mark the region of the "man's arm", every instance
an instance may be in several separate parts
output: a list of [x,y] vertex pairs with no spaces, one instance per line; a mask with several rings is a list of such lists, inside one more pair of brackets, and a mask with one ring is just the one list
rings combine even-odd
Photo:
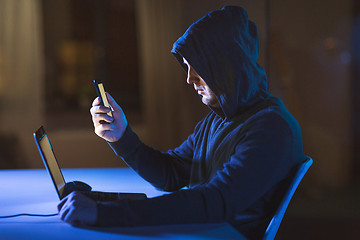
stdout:
[[[271,193],[275,186],[287,176],[290,169],[304,157],[302,152],[292,135],[282,122],[270,122],[266,124],[260,120],[248,126],[255,131],[246,131],[237,145],[231,157],[208,183],[186,190],[181,190],[170,194],[143,200],[123,200],[119,202],[97,202],[97,226],[104,226],[108,227],[119,226],[125,227],[130,226],[199,223],[209,223],[229,221],[241,218],[244,211],[262,198],[266,193]],[[65,204],[61,211],[64,215],[64,219],[74,219],[86,223],[87,219],[81,212],[71,211],[73,206],[79,206],[83,203],[80,198],[74,198],[72,203]],[[253,209],[252,213],[261,214],[256,217],[263,217],[264,211],[269,211],[269,206],[264,206],[265,202],[260,201],[261,209]],[[250,216],[244,216],[253,220]]]
[[121,108],[111,96],[107,94],[108,100],[113,112],[113,119],[107,115],[110,109],[100,105],[99,97],[95,99],[90,110],[95,129],[96,134],[108,142],[118,156],[124,159],[128,165],[140,174],[143,178],[151,183],[156,187],[162,190],[171,191],[177,190],[189,184],[189,179],[191,168],[191,162],[193,150],[192,136],[179,147],[178,155],[175,151],[162,152],[147,146],[142,143],[137,136],[128,125],[124,112]]
[[[249,130],[242,137],[230,159],[207,184],[201,185],[191,189],[178,191],[171,194],[149,199],[132,201],[126,200],[116,203],[98,203],[98,226],[131,226],[173,224],[206,223],[228,221],[238,216],[268,193],[272,193],[278,183],[285,179],[292,167],[304,158],[291,132],[281,121],[267,122],[261,120],[250,124],[249,128],[254,130]],[[269,206],[264,206],[265,202],[261,203],[262,208],[258,214],[267,214],[261,211],[269,211]]]
[[193,135],[190,135],[188,139],[179,147],[177,149],[166,152],[162,152],[156,149],[150,147],[141,142],[136,134],[132,131],[129,125],[122,138],[116,142],[109,142],[109,144],[117,155],[120,157],[143,178],[159,189],[165,191],[175,191],[185,186],[189,185],[193,152]]

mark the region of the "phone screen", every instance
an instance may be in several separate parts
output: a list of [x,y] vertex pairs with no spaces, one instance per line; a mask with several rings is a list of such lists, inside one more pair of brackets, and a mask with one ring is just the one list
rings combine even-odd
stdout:
[[[103,83],[99,80],[95,79],[94,82],[94,86],[95,84],[96,91],[101,100],[101,104],[106,107],[111,108],[108,102],[108,100],[106,96],[104,87]],[[113,117],[112,112],[108,112],[110,113],[106,113],[111,117]]]

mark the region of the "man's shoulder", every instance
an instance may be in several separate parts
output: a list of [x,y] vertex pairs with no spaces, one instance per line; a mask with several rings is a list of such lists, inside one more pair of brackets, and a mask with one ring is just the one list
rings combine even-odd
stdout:
[[273,97],[269,97],[265,99],[263,99],[248,107],[244,110],[239,111],[232,119],[236,121],[245,121],[252,118],[256,118],[265,115],[271,115],[274,113],[283,114],[287,111],[282,102],[279,98]]
[[270,127],[274,127],[278,126],[281,127],[297,125],[297,120],[292,116],[283,103],[279,98],[275,97],[269,97],[255,104],[245,112],[237,115],[234,120],[240,123],[247,125],[259,124],[264,125]]

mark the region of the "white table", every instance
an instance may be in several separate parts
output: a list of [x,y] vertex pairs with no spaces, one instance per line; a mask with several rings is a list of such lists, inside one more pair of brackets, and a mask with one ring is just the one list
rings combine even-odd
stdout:
[[[25,239],[51,239],[58,240],[85,239],[89,240],[94,239],[98,240],[109,239],[193,239],[244,239],[244,237],[227,224],[201,224],[122,228],[96,228],[86,229],[74,227],[61,221],[58,216],[46,217],[38,217],[20,216],[22,217],[0,219],[0,240]],[[50,177],[45,169],[32,169],[30,170],[0,170],[0,216],[22,213],[27,213],[46,214],[57,213],[57,205],[59,200]],[[126,168],[116,168],[114,169],[64,169],[63,173],[66,181],[70,181],[77,180],[85,182],[91,186],[97,191],[126,192],[141,192],[146,193],[149,198],[165,194],[162,192],[158,191],[140,177],[133,170]]]

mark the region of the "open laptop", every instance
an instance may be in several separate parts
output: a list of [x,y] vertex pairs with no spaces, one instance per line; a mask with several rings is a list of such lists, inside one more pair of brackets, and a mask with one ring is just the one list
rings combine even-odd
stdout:
[[80,191],[87,196],[97,201],[117,201],[123,199],[145,199],[146,195],[143,193],[119,193],[103,192],[91,191],[91,187],[85,183],[78,181],[69,182],[65,182],[62,172],[57,161],[52,147],[48,136],[43,126],[41,126],[33,135],[40,154],[47,170],[50,175],[54,185],[57,193],[60,200],[73,191]]

